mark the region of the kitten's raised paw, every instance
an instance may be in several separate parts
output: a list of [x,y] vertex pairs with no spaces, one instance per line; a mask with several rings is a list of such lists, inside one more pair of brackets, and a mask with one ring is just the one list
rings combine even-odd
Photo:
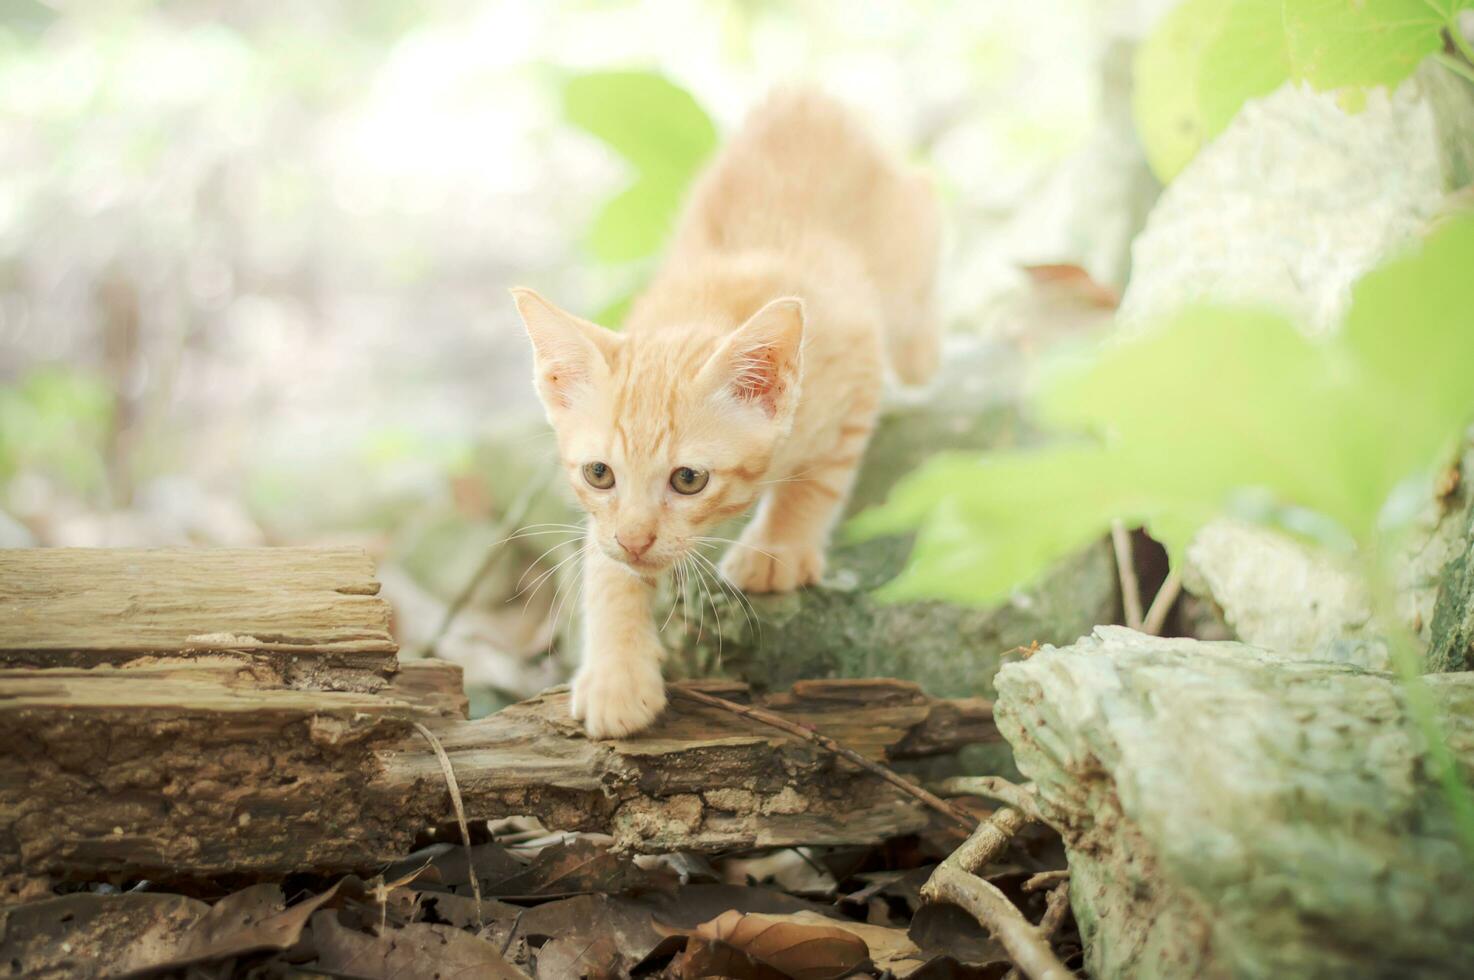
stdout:
[[622,658],[611,662],[596,662],[582,667],[573,679],[570,706],[572,716],[584,723],[585,732],[592,738],[617,738],[629,735],[649,727],[659,716],[666,704],[665,688],[658,659]]
[[815,546],[777,546],[764,544],[760,551],[748,546],[736,545],[729,549],[721,563],[722,574],[731,583],[744,592],[753,593],[785,592],[817,583],[822,576],[825,562],[823,549]]

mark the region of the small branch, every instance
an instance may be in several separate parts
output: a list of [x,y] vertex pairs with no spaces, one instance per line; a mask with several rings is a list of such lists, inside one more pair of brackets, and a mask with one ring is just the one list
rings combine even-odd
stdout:
[[540,495],[556,470],[550,470],[545,474],[530,480],[505,513],[494,532],[493,541],[479,566],[447,608],[435,632],[421,649],[421,657],[431,657],[460,613],[468,603],[481,583],[494,567],[503,550],[535,501]]
[[1030,821],[1024,815],[1010,808],[1003,808],[978,826],[971,837],[938,866],[920,892],[925,901],[955,904],[969,913],[1001,943],[1016,966],[1032,980],[1069,980],[1074,976],[1056,957],[1041,930],[1032,925],[1000,890],[974,873],[1001,851],[1011,837]]
[[948,859],[968,873],[976,873],[999,856],[1012,838],[1031,822],[1025,814],[1013,808],[1005,807],[994,812],[992,816],[980,824],[967,841],[958,847]]
[[1023,884],[1023,891],[1028,892],[1039,891],[1061,882],[1068,881],[1070,877],[1070,871],[1066,869],[1041,872],[1034,875]]
[[978,777],[955,777],[942,781],[941,791],[949,795],[965,795],[980,796],[1000,801],[1021,812],[1031,820],[1047,823],[1039,811],[1033,792],[1032,784],[1018,785],[998,776],[982,776]]
[[1182,585],[1180,571],[1174,567],[1169,573],[1154,599],[1146,615],[1141,630],[1150,635],[1159,635],[1170,611],[1180,594]]
[[1111,522],[1111,536],[1123,601],[1126,625],[1132,629],[1141,630],[1143,621],[1142,603],[1139,582],[1135,571],[1133,550],[1130,535],[1120,520],[1116,519]]
[[972,830],[979,825],[974,817],[953,804],[908,781],[889,768],[873,761],[821,734],[764,709],[748,705],[743,705],[688,688],[672,686],[667,689],[671,696],[686,699],[724,710],[754,720],[817,744],[881,778],[967,829]]
[[1051,891],[1047,901],[1046,911],[1039,925],[1040,931],[1044,933],[1047,938],[1052,938],[1059,929],[1070,906],[1069,880],[1063,880]]
[[[1037,928],[1047,941],[1051,940],[1060,927],[1069,908],[1069,888],[1068,881],[1061,881],[1050,893],[1047,900],[1046,910]],[[1016,965],[1005,975],[1004,980],[1020,980],[1021,975]]]

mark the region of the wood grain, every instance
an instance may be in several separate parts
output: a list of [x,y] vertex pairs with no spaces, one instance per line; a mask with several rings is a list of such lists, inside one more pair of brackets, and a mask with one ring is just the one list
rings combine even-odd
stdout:
[[343,686],[316,675],[323,668],[346,668],[387,674],[395,668],[396,645],[389,631],[389,608],[377,595],[379,588],[369,556],[357,549],[275,548],[243,550],[24,549],[0,551],[0,666],[85,666],[124,662],[143,656],[259,655],[284,668],[298,686]]

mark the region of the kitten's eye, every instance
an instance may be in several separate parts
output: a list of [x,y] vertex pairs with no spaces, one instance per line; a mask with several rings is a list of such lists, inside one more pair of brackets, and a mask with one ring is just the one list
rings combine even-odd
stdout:
[[688,467],[681,467],[673,471],[670,481],[672,488],[681,494],[692,495],[700,492],[708,484],[709,474],[706,470],[699,470]]
[[583,465],[582,472],[587,483],[597,489],[604,490],[612,488],[615,483],[614,473],[608,465],[602,462],[594,462]]

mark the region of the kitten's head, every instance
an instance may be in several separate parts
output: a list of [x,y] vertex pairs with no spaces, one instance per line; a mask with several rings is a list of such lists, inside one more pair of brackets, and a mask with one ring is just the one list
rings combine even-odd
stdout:
[[739,328],[714,342],[703,331],[664,330],[654,334],[621,335],[564,312],[531,290],[512,291],[535,351],[535,384],[556,434],[563,469],[582,507],[590,515],[592,539],[605,554],[645,575],[659,572],[687,552],[707,530],[747,509],[760,493],[774,450],[790,429],[801,380],[802,305],[797,299],[778,299],[765,306]]

